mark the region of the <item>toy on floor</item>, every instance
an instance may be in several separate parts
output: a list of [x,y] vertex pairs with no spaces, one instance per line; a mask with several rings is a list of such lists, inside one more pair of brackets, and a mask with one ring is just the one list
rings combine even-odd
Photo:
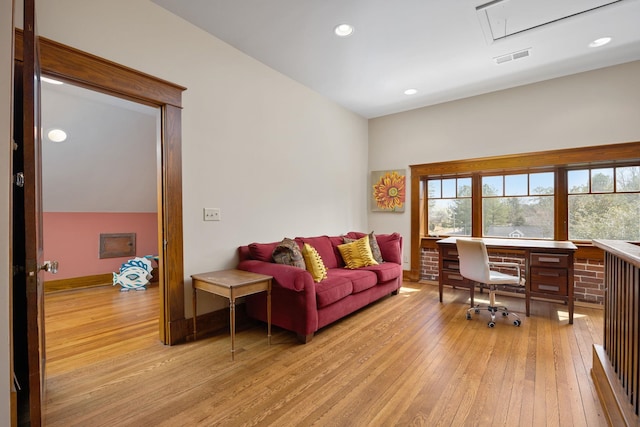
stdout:
[[121,287],[120,292],[126,292],[133,289],[138,291],[142,291],[146,290],[146,286],[152,277],[151,272],[152,271],[151,262],[145,258],[137,257],[122,264],[119,273],[113,273],[113,285],[119,284]]

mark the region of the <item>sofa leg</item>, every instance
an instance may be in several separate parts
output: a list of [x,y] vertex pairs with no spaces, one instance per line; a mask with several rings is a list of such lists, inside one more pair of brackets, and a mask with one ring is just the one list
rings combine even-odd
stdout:
[[312,339],[314,335],[315,334],[311,333],[307,335],[297,334],[297,336],[298,340],[303,344],[305,344],[309,343]]
[[398,295],[399,293],[399,289],[395,289],[397,290],[392,291],[391,295]]

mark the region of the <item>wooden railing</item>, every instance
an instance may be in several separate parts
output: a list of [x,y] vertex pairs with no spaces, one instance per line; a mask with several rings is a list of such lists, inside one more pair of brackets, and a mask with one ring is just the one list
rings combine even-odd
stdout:
[[603,346],[594,345],[592,376],[610,425],[638,425],[640,412],[640,247],[626,242],[605,240],[596,240],[593,244],[605,250],[605,305]]

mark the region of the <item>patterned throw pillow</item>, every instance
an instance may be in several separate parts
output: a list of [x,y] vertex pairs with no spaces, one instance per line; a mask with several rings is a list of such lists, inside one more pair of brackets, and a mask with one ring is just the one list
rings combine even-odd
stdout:
[[[372,255],[376,262],[380,264],[384,262],[379,245],[373,231],[368,235],[369,239],[369,243]],[[343,243],[349,243],[354,242],[358,239],[352,239],[347,237],[343,237]]]
[[297,243],[293,240],[285,237],[282,242],[276,246],[272,254],[272,258],[276,263],[288,265],[303,269],[307,269],[304,258]]
[[316,250],[312,246],[305,242],[302,252],[306,265],[306,269],[310,272],[315,282],[319,282],[327,278],[327,271],[322,259]]
[[340,252],[346,265],[346,268],[353,269],[359,268],[372,265],[377,265],[378,263],[373,257],[369,242],[369,237],[367,234],[366,236],[353,242],[344,244],[337,246]]

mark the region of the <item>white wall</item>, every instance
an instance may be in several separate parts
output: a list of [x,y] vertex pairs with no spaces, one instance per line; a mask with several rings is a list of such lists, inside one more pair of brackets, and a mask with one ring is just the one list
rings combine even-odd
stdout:
[[12,2],[2,0],[0,4],[0,171],[7,171],[0,174],[0,239],[0,426],[9,426],[11,421],[10,414],[10,394],[12,379],[10,364],[11,309],[10,286],[12,280],[9,255],[11,242],[10,222],[11,212],[9,205],[11,186],[10,174],[11,166],[11,155],[12,125],[11,121],[12,101],[12,72],[13,66],[12,47],[13,21]]
[[[363,189],[367,186],[368,130],[366,119],[347,111],[294,81],[276,72],[147,0],[50,0],[38,2],[39,33],[43,36],[184,86],[182,123],[184,254],[186,301],[191,300],[190,274],[235,266],[237,246],[255,241],[276,241],[284,237],[343,233],[353,229],[364,230],[367,224],[367,199]],[[202,222],[203,207],[221,208],[221,222]],[[187,317],[192,316],[189,302],[186,306]]]
[[[374,119],[369,121],[369,170],[380,170],[406,167],[409,181],[409,165],[509,154],[606,144],[640,141],[640,61],[630,63],[561,78]],[[410,200],[404,214],[369,213],[369,228],[378,231],[399,231],[405,236],[404,249],[405,257],[409,255],[410,241]],[[410,184],[406,194],[410,197]]]

